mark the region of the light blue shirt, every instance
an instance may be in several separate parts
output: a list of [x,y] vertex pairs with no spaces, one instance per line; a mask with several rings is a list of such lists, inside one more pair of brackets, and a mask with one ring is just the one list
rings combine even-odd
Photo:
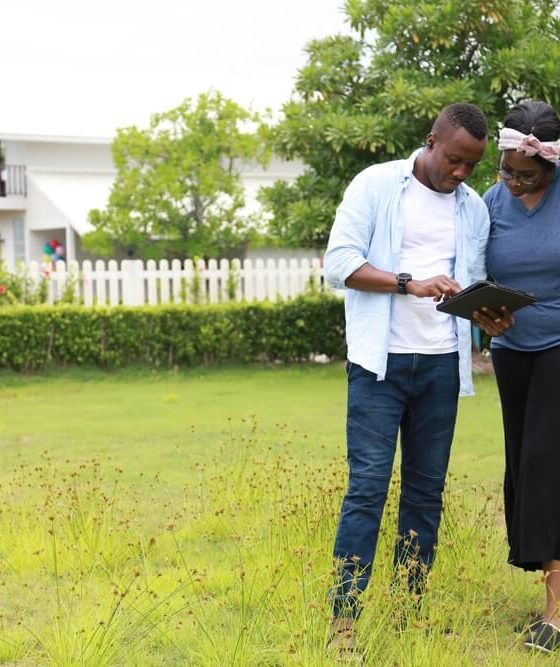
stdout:
[[[337,211],[324,260],[324,269],[327,280],[336,288],[344,288],[346,279],[366,262],[381,270],[397,272],[403,232],[402,192],[410,183],[414,162],[421,149],[407,159],[373,165],[360,172],[351,182]],[[393,295],[345,288],[346,335],[349,360],[376,374],[379,380],[384,380],[387,363]],[[472,188],[460,183],[456,190],[455,218],[456,226],[456,252],[454,278],[463,287],[486,277],[485,254],[489,231],[489,216],[485,204]],[[457,318],[460,383],[460,395],[473,395],[471,352],[471,325],[468,320]],[[430,212],[425,211],[427,225]]]

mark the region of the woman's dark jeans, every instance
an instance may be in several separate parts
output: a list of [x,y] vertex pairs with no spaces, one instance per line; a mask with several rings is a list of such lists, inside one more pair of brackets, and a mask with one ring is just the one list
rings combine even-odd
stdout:
[[377,375],[349,362],[347,367],[348,375],[347,441],[349,473],[348,489],[342,504],[333,555],[340,566],[339,579],[333,592],[335,616],[357,617],[360,609],[358,596],[366,587],[370,577],[396,449],[397,435],[400,428],[402,454],[398,533],[394,556],[395,567],[402,565],[408,574],[408,585],[411,591],[421,593],[425,577],[434,559],[442,507],[442,496],[455,424],[459,389],[458,353],[436,355],[410,354],[389,354],[385,381],[377,381]]

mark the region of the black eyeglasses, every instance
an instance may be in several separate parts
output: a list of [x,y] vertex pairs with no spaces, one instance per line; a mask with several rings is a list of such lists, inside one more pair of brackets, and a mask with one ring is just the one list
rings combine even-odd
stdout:
[[524,187],[531,187],[535,185],[543,175],[542,170],[533,176],[521,176],[515,175],[515,172],[505,168],[503,165],[503,155],[502,157],[498,169],[496,170],[501,179],[507,182],[514,179],[516,180],[518,184]]

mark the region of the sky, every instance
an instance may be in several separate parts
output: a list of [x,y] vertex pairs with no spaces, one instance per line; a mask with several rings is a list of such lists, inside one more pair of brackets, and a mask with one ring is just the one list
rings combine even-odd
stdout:
[[342,0],[113,0],[5,0],[0,10],[2,33],[0,132],[111,137],[117,128],[133,125],[146,126],[152,113],[165,111],[209,89],[217,90],[244,106],[259,110],[268,107],[276,111],[289,98],[297,71],[305,62],[304,47],[309,40],[349,30],[344,20]]

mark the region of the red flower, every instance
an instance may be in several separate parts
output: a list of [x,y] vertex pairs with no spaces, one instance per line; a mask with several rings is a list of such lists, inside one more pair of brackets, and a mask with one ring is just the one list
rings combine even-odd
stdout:
[[6,292],[6,287],[4,285],[0,285],[0,295],[5,294]]

